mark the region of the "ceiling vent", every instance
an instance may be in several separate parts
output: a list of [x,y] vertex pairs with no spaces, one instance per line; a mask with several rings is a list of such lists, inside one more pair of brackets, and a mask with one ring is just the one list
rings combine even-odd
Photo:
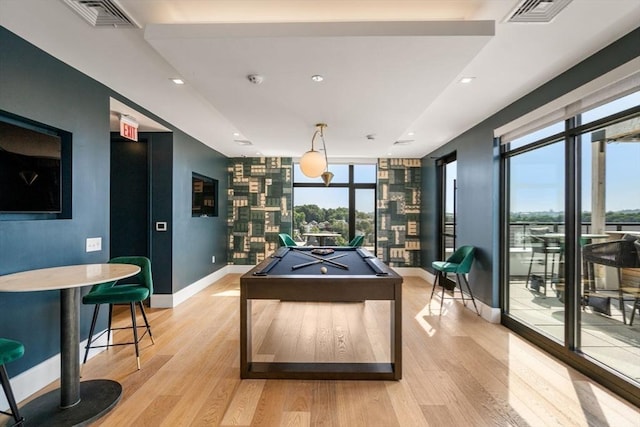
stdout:
[[549,22],[565,7],[573,0],[524,0],[518,4],[513,12],[509,16],[506,22],[533,23],[545,23]]
[[397,146],[400,145],[410,145],[415,140],[397,140],[392,144]]
[[97,27],[136,28],[140,28],[133,18],[129,16],[117,2],[116,0],[61,0],[66,4],[85,20],[92,26]]

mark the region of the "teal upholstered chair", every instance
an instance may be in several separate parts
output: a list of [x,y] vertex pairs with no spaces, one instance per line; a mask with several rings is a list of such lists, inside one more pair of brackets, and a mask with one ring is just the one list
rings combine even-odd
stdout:
[[293,239],[289,234],[285,233],[280,233],[279,236],[280,245],[282,246],[293,247],[297,246],[296,242]]
[[[116,345],[125,345],[134,344],[137,361],[137,368],[140,369],[140,360],[138,344],[147,332],[153,344],[152,334],[144,308],[143,302],[153,294],[153,285],[150,260],[146,257],[136,256],[129,257],[118,257],[111,259],[108,263],[132,264],[140,267],[141,271],[131,278],[123,279],[124,283],[111,282],[94,285],[89,293],[83,297],[83,304],[94,304],[95,306],[87,344],[83,363],[86,363],[88,354],[90,348],[105,347]],[[112,310],[114,304],[129,304],[131,313],[132,327],[112,328]],[[108,328],[97,337],[93,338],[99,310],[101,304],[109,304]],[[130,328],[133,332],[133,342],[110,344],[110,335],[112,330]],[[145,331],[142,336],[138,337],[136,318],[136,303],[139,307],[145,324]],[[107,333],[107,345],[91,345],[105,332]]]
[[22,343],[8,339],[0,338],[0,381],[4,390],[11,412],[0,411],[0,413],[14,417],[15,423],[11,426],[22,426],[24,422],[24,418],[20,414],[11,387],[6,369],[5,364],[18,359],[24,355],[24,347]]
[[[464,305],[466,306],[466,301],[464,297],[464,291],[461,283],[465,283],[467,289],[472,302],[477,313],[480,314],[477,307],[470,287],[465,275],[469,273],[474,259],[475,248],[472,246],[461,246],[445,261],[436,261],[432,262],[432,266],[436,273],[436,277],[434,283],[431,294],[430,302],[433,297],[437,283],[442,287],[440,313],[442,312],[442,308],[445,292],[445,286],[441,281],[443,276],[447,273],[452,273],[456,275],[456,284],[460,291]],[[455,292],[455,287],[453,291]]]
[[348,246],[355,247],[361,247],[364,241],[364,235],[357,235],[349,242]]

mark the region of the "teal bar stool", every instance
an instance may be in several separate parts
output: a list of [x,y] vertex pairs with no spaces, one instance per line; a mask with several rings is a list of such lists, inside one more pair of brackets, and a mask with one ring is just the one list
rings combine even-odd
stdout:
[[[431,293],[430,302],[433,297],[436,286],[440,283],[442,290],[440,310],[441,315],[445,291],[445,287],[441,282],[442,276],[448,273],[454,273],[456,276],[456,282],[461,294],[461,298],[466,307],[466,301],[464,297],[464,292],[461,283],[465,283],[471,300],[478,315],[480,315],[470,287],[465,275],[469,273],[474,259],[475,247],[466,245],[459,248],[445,261],[433,261],[432,266],[436,272],[436,278]],[[454,300],[459,298],[450,298]]]
[[297,245],[296,243],[290,235],[286,233],[281,233],[280,232],[279,237],[280,246],[292,247],[296,247]]
[[11,387],[6,369],[5,364],[21,358],[24,353],[24,345],[21,343],[10,339],[0,338],[0,380],[10,407],[11,412],[0,411],[0,413],[14,417],[15,423],[11,426],[20,426],[24,425],[24,419],[20,414]]
[[359,247],[363,244],[365,236],[363,235],[356,235],[348,244],[348,246],[355,247]]
[[[138,344],[147,332],[153,344],[154,342],[150,326],[144,308],[143,302],[153,294],[153,284],[151,272],[151,263],[148,258],[140,256],[130,256],[112,258],[109,263],[131,264],[139,266],[141,270],[137,275],[125,280],[124,284],[115,284],[118,282],[111,282],[94,285],[88,294],[84,296],[82,300],[83,304],[95,305],[92,321],[83,362],[86,363],[90,348],[94,348],[134,344],[137,362],[137,369],[140,370],[140,360]],[[132,327],[112,328],[112,310],[114,304],[129,304],[131,313]],[[93,339],[99,310],[101,304],[109,304],[108,329]],[[133,329],[133,342],[109,344],[111,330]],[[136,318],[136,304],[139,306],[146,328],[142,336],[138,337]],[[107,334],[107,345],[91,345],[106,332]]]

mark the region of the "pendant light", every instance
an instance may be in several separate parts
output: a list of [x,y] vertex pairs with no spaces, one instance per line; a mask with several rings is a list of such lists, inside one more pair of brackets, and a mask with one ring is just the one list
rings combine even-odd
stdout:
[[[303,174],[310,178],[314,178],[321,177],[327,187],[334,176],[328,169],[328,161],[326,151],[326,144],[324,138],[324,129],[328,126],[323,123],[318,123],[316,126],[316,130],[312,136],[311,149],[305,153],[300,160],[300,168]],[[324,157],[320,152],[315,150],[314,145],[315,139],[319,136],[322,141],[324,153]]]

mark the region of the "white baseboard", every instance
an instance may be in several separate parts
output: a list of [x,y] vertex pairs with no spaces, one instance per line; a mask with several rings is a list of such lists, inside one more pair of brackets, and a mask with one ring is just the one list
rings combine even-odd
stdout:
[[[228,265],[208,275],[189,285],[177,292],[172,294],[155,294],[151,296],[150,302],[150,306],[154,308],[173,308],[185,301],[197,293],[210,286],[215,282],[228,274],[239,273],[243,273],[250,270],[251,266],[238,266]],[[243,267],[242,271],[235,271],[238,267]]]

